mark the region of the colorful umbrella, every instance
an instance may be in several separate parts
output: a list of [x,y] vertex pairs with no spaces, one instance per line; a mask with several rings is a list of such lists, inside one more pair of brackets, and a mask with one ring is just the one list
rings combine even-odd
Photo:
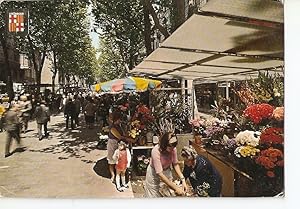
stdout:
[[130,92],[134,91],[141,92],[146,91],[150,89],[160,88],[161,84],[161,81],[143,78],[137,77],[127,77],[129,78],[117,79],[116,79],[109,81],[97,84],[96,84],[94,88],[96,92],[97,92],[117,93],[122,92]]

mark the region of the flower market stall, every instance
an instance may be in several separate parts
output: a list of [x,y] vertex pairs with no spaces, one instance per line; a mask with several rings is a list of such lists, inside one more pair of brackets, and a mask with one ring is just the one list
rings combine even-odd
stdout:
[[[235,91],[241,102],[240,109],[236,107],[227,109],[216,103],[214,110],[214,117],[206,119],[198,118],[191,121],[194,134],[202,136],[202,141],[198,142],[194,141],[195,146],[203,146],[207,151],[208,155],[212,156],[230,166],[230,168],[247,177],[249,183],[247,192],[242,195],[248,196],[273,196],[284,191],[284,131],[283,127],[284,121],[283,92],[283,77],[279,75],[260,74],[259,78],[242,82],[240,86]],[[238,191],[234,194],[230,194],[235,196],[242,191]]]

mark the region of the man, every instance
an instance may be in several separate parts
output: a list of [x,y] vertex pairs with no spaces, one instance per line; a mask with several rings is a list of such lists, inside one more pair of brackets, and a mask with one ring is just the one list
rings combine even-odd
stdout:
[[72,98],[69,98],[66,102],[65,106],[64,113],[66,120],[66,129],[68,129],[69,125],[69,120],[71,120],[71,129],[72,129],[76,128],[74,127],[75,111],[75,106],[74,102]]
[[42,127],[44,127],[44,134],[46,138],[48,135],[47,128],[47,124],[50,120],[50,113],[49,108],[45,106],[45,101],[40,102],[42,103],[37,103],[37,106],[34,113],[34,116],[36,119],[37,124],[38,128],[38,134],[39,140],[42,140],[43,137],[42,132]]
[[21,108],[22,115],[21,115],[23,132],[26,133],[28,126],[28,121],[30,120],[32,108],[31,101],[28,100],[26,95],[22,95],[20,98],[22,102],[22,110]]
[[19,119],[17,115],[17,107],[14,105],[12,105],[5,115],[5,128],[7,133],[7,137],[5,149],[5,158],[11,155],[10,150],[11,143],[13,138],[16,140],[19,146],[21,145],[20,137],[19,132],[19,128],[20,124]]
[[74,98],[75,114],[75,122],[76,126],[79,126],[79,116],[81,109],[81,103],[79,99],[77,93],[75,96],[74,94]]

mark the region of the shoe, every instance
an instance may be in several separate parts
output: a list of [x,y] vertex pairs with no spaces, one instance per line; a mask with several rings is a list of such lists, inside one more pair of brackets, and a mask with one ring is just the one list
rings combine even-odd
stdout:
[[5,153],[5,158],[9,157],[9,156],[13,154],[11,153],[7,153],[6,155]]
[[111,177],[111,181],[114,185],[115,181],[115,177]]
[[129,187],[129,185],[127,184],[121,186],[125,188],[128,189]]
[[124,192],[124,191],[123,187],[119,187],[119,189],[117,186],[117,190],[120,192]]
[[39,141],[41,141],[43,138],[44,137],[39,137]]

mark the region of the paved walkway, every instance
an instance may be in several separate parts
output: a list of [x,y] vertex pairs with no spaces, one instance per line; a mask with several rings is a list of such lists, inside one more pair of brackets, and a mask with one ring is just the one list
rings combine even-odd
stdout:
[[[81,127],[76,130],[66,130],[63,115],[52,116],[50,124],[48,125],[50,134],[49,138],[39,141],[37,138],[36,122],[30,122],[29,126],[29,130],[26,134],[22,134],[22,139],[23,145],[27,149],[22,152],[16,152],[8,158],[4,158],[4,150],[6,133],[0,133],[0,197],[17,197],[62,198],[129,198],[133,197],[132,186],[124,192],[118,192],[108,177],[106,158],[106,150],[102,150],[96,149],[97,141],[97,129],[88,129]],[[17,147],[15,141],[10,148],[13,150]]]

